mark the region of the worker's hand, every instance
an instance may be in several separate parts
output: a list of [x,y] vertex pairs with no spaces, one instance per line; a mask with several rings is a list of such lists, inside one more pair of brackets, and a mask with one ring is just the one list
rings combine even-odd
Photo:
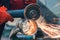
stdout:
[[6,10],[8,9],[3,6],[1,7],[0,8],[0,25],[8,21],[13,21],[13,17],[10,15],[9,14]]

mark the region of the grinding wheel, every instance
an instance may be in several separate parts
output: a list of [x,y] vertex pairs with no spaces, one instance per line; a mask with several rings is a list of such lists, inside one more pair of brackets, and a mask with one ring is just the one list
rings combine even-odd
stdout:
[[27,19],[31,19],[35,20],[39,18],[40,16],[40,6],[36,4],[30,4],[26,6],[24,12],[24,17]]

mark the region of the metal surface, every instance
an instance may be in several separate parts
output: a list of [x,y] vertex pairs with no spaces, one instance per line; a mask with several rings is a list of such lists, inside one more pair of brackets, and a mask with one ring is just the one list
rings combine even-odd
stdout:
[[37,24],[32,20],[28,20],[24,22],[26,23],[23,24],[23,32],[27,35],[34,35],[37,31]]
[[28,20],[22,19],[18,21],[15,28],[12,29],[9,36],[10,38],[15,40],[20,39],[18,40],[27,39],[25,40],[29,39],[27,40],[32,40],[36,38],[34,37],[36,32],[37,32],[37,24],[32,20]]
[[17,25],[17,27],[18,27],[22,30],[19,32],[21,32],[26,35],[34,35],[37,31],[37,24],[32,20],[20,20]]

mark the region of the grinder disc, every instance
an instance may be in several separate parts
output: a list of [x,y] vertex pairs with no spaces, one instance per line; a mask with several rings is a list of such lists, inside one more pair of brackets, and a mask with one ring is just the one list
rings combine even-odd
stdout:
[[36,4],[30,4],[26,6],[24,11],[24,15],[26,19],[31,19],[35,20],[39,18],[40,16],[40,6]]

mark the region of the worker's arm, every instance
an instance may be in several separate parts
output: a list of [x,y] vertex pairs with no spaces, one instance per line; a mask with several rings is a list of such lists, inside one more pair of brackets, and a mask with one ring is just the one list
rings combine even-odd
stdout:
[[3,6],[1,6],[0,9],[0,25],[2,25],[2,24],[7,22],[8,21],[13,21],[13,19],[11,15],[9,15],[8,11],[7,13],[7,8],[6,8]]

